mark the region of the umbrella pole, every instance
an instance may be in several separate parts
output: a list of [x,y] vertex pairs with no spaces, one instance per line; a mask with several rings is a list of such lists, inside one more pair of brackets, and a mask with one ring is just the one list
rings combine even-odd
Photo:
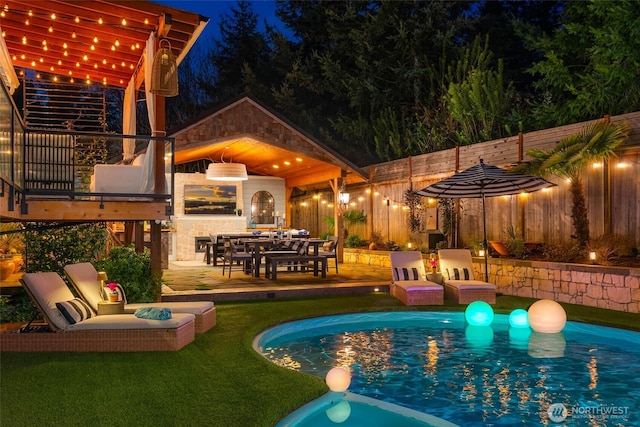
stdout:
[[486,227],[486,217],[485,196],[483,191],[482,196],[483,219],[483,235],[484,239],[483,242],[484,254],[485,276],[485,281],[489,282],[488,277],[488,247]]

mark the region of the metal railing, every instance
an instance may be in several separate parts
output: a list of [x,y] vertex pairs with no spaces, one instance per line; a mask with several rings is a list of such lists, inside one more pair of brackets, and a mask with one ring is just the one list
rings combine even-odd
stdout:
[[[0,181],[2,192],[9,190],[10,202],[22,203],[30,196],[58,198],[67,198],[73,200],[113,200],[164,201],[173,206],[173,164],[174,138],[144,136],[33,129],[26,128],[12,99],[4,88],[0,93]],[[162,158],[163,173],[154,173],[158,156]]]

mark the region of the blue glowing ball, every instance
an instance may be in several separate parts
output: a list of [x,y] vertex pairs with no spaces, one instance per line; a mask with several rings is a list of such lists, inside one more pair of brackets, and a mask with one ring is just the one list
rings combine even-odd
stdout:
[[491,324],[494,317],[494,313],[492,307],[487,303],[483,301],[475,301],[470,303],[465,310],[465,318],[468,324],[474,326],[487,326]]
[[510,313],[509,318],[509,323],[511,327],[518,328],[529,328],[528,313],[525,309],[515,309]]

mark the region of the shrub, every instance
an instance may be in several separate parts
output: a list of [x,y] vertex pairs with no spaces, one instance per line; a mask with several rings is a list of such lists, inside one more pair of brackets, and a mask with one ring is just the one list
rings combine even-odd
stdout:
[[634,247],[634,242],[628,237],[617,234],[604,234],[594,239],[591,239],[589,246],[590,250],[596,252],[597,259],[601,261],[609,261],[617,257],[624,256],[630,256]]
[[345,240],[345,242],[344,246],[348,248],[355,248],[365,246],[367,246],[367,241],[359,237],[358,235],[354,234],[349,234]]
[[110,282],[116,282],[122,285],[125,291],[127,297],[127,301],[131,303],[137,303],[154,302],[161,294],[161,289],[162,283],[160,279],[153,276],[151,272],[151,265],[150,254],[148,250],[142,253],[136,253],[133,246],[115,247],[111,249],[108,259],[97,263],[97,269],[104,270],[107,274]]
[[521,236],[520,231],[512,226],[510,226],[505,229],[504,234],[504,243],[507,247],[512,256],[520,259],[525,258],[526,253],[526,249],[524,240]]
[[10,298],[6,297],[0,297],[0,322],[2,323],[25,322],[34,319],[38,313],[38,311],[24,291],[15,295]]
[[97,223],[66,226],[62,224],[53,226],[37,223],[33,223],[25,234],[25,239],[28,250],[28,255],[25,268],[27,272],[48,271],[56,272],[65,277],[63,269],[65,265],[80,262],[91,262],[104,257],[107,237],[106,223]]
[[585,250],[575,241],[556,244],[547,244],[543,245],[543,255],[546,260],[554,262],[563,262],[570,263],[583,260],[586,254]]
[[384,239],[381,232],[373,231],[370,238],[370,241],[376,245],[376,247],[380,247],[384,246]]

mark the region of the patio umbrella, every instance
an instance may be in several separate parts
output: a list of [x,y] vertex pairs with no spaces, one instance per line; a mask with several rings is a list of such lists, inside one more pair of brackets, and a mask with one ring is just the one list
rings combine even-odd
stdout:
[[483,226],[483,246],[485,250],[485,276],[488,281],[488,257],[486,228],[486,215],[485,198],[490,197],[517,194],[525,192],[533,192],[556,185],[540,177],[511,173],[505,169],[485,164],[481,158],[479,164],[473,166],[448,178],[417,191],[419,195],[435,198],[482,198]]

